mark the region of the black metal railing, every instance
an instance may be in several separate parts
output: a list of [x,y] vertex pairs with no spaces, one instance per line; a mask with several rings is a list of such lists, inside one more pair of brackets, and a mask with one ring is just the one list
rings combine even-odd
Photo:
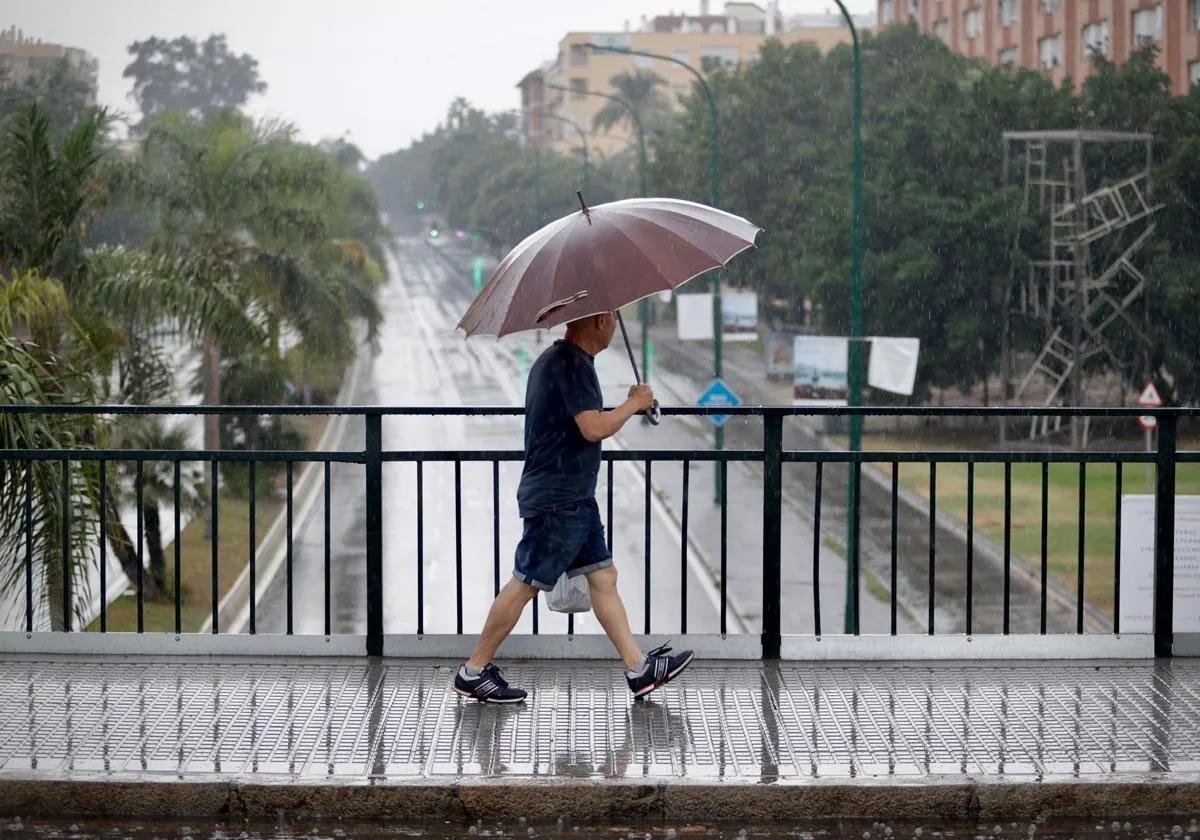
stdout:
[[[1157,656],[1170,656],[1173,622],[1176,467],[1182,463],[1200,463],[1200,452],[1176,452],[1178,420],[1199,415],[1198,409],[1040,408],[1011,409],[937,408],[718,407],[663,408],[664,416],[725,414],[762,421],[762,446],[718,451],[672,449],[606,450],[608,543],[613,548],[614,463],[627,460],[642,465],[644,509],[644,633],[651,633],[651,509],[655,463],[678,463],[682,480],[679,619],[679,632],[688,633],[689,481],[692,466],[710,462],[726,487],[730,463],[762,464],[761,648],[764,658],[779,657],[783,638],[781,586],[785,561],[805,562],[806,548],[783,549],[784,474],[786,465],[807,464],[813,468],[811,515],[812,626],[816,637],[830,629],[822,624],[821,563],[823,484],[828,484],[827,464],[845,465],[852,499],[861,500],[864,464],[884,465],[883,480],[890,483],[889,632],[898,636],[898,531],[901,464],[928,464],[928,561],[925,633],[935,635],[938,598],[938,466],[952,464],[966,466],[965,587],[961,595],[966,635],[976,633],[976,465],[1003,464],[1003,635],[1009,635],[1013,569],[1012,472],[1014,464],[1040,464],[1040,634],[1047,634],[1049,470],[1052,464],[1075,464],[1078,468],[1078,511],[1075,633],[1084,633],[1087,470],[1091,464],[1115,465],[1113,634],[1120,634],[1121,500],[1124,465],[1143,463],[1155,468],[1154,647]],[[524,414],[521,408],[468,407],[122,406],[1,406],[0,415],[19,413],[118,415],[140,414],[347,415],[363,418],[364,446],[360,451],[17,449],[0,450],[9,475],[21,475],[24,492],[25,632],[34,630],[34,508],[47,502],[35,497],[34,463],[61,464],[59,508],[62,563],[64,630],[73,631],[71,577],[66,567],[71,550],[73,493],[72,464],[94,464],[99,478],[99,534],[106,534],[107,471],[113,462],[133,462],[137,517],[136,632],[145,632],[142,532],[143,465],[154,461],[172,464],[174,504],[174,631],[181,634],[180,549],[180,466],[190,462],[208,463],[211,545],[211,633],[220,633],[219,536],[220,465],[246,464],[250,488],[248,504],[249,634],[258,633],[256,543],[257,467],[265,463],[284,463],[286,535],[286,634],[293,633],[293,504],[294,464],[318,464],[324,478],[323,619],[325,635],[331,635],[331,465],[360,463],[364,468],[366,653],[383,654],[385,582],[383,556],[383,474],[385,463],[409,463],[415,468],[415,610],[417,635],[425,634],[425,466],[436,462],[454,466],[455,628],[464,633],[463,464],[491,463],[493,590],[501,585],[501,464],[523,460],[520,450],[384,450],[382,431],[383,417],[514,417]],[[847,416],[853,412],[872,417],[1054,417],[1127,418],[1149,414],[1158,420],[1158,442],[1154,452],[1038,451],[869,451],[787,450],[784,445],[785,418],[800,416]],[[853,538],[847,564],[846,633],[861,634],[862,540]],[[719,594],[719,632],[728,633],[728,493],[720,492],[718,568],[714,570]],[[106,538],[99,538],[101,591],[106,587]],[[846,514],[850,528],[860,529],[861,502]],[[108,631],[107,599],[100,597],[99,630]],[[540,632],[536,599],[532,617],[533,634]],[[574,633],[574,616],[568,617],[568,633]]]

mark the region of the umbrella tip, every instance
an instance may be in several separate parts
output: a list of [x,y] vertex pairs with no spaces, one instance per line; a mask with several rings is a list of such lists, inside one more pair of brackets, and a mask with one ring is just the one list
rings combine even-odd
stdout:
[[582,212],[590,217],[590,212],[585,202],[581,191],[577,189],[576,194],[580,204]]

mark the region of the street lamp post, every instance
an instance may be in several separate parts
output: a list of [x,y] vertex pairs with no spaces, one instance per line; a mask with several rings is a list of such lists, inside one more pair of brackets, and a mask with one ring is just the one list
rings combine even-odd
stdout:
[[[638,156],[639,195],[646,198],[648,192],[647,179],[644,128],[639,112],[632,103],[621,97],[597,91],[578,91],[562,85],[546,84],[549,88],[569,94],[577,94],[602,98],[616,102],[628,110],[634,123],[637,138]],[[650,379],[650,344],[648,332],[649,310],[649,299],[643,298],[639,303],[640,316],[642,325],[641,347],[642,351],[642,370],[646,380]]]
[[[709,110],[710,204],[715,208],[720,208],[720,179],[719,156],[718,115],[714,96],[707,82],[701,73],[689,63],[673,56],[588,42],[583,45],[594,50],[641,56],[673,63],[686,69],[696,78],[705,96]],[[721,378],[723,368],[721,290],[720,269],[712,271],[714,350],[714,373],[717,378]],[[715,469],[715,500],[719,503],[725,493],[721,481],[721,471]],[[715,429],[715,447],[718,451],[724,448],[724,428],[718,425]]]
[[[835,0],[851,32],[853,55],[853,136],[852,247],[850,310],[850,333],[848,345],[848,406],[854,408],[862,405],[862,330],[862,258],[861,254],[862,224],[862,150],[861,127],[862,118],[861,63],[859,37],[851,16],[841,0]],[[855,467],[850,470],[848,485],[847,550],[847,574],[844,633],[859,634],[859,596],[857,584],[860,555],[858,506],[860,494],[861,470]],[[861,449],[862,415],[851,415],[849,419],[849,450],[854,453]]]

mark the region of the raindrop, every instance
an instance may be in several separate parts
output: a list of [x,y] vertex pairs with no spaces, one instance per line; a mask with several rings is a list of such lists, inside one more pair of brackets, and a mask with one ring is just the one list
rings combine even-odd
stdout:
[[472,835],[476,835],[478,833],[478,829],[476,825],[471,825],[468,829],[468,834]]
[[864,840],[870,840],[871,836],[871,832],[869,831],[864,831],[862,835],[863,839]]
[[76,832],[79,831],[79,825],[74,823],[69,827],[72,832]]
[[1003,833],[1003,827],[1000,825],[995,825],[993,828],[993,833],[998,835]]
[[1119,821],[1114,820],[1111,825],[1111,832],[1119,832],[1121,829],[1121,825]]
[[923,835],[924,831],[922,827],[918,826],[914,831],[914,836],[919,837]]
[[1125,822],[1123,827],[1126,832],[1128,832],[1132,830],[1132,826],[1130,822],[1126,821],[1128,822]]
[[532,826],[527,829],[527,835],[531,837],[534,836],[535,832]]
[[1182,837],[1183,832],[1182,827],[1178,825],[1174,825],[1171,830],[1171,835],[1176,838]]

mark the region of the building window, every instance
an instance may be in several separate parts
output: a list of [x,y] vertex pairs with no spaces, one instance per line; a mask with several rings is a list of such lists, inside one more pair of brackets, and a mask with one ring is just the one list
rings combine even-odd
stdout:
[[[916,16],[919,11],[919,6],[920,0],[907,0],[907,8],[910,16]],[[1196,2],[1200,2],[1200,0],[1196,0]]]
[[1161,40],[1163,36],[1163,10],[1161,4],[1151,9],[1141,10],[1133,12],[1132,18],[1133,26],[1133,45],[1135,49],[1147,46]]
[[1109,28],[1107,20],[1096,23],[1092,23],[1084,26],[1082,32],[1082,42],[1083,56],[1084,60],[1090,60],[1096,55],[1108,57],[1109,51]]
[[998,60],[1000,65],[1016,65],[1018,61],[1018,49],[1014,47],[999,50]]
[[934,23],[933,30],[933,35],[948,44],[950,39],[950,28],[948,20],[943,19]]
[[880,20],[883,25],[891,24],[895,20],[894,0],[882,0],[880,7]]
[[1047,14],[1052,13],[1062,6],[1062,0],[1041,0],[1041,6],[1042,12]]
[[978,8],[972,8],[963,13],[963,26],[965,37],[969,39],[974,39],[979,37],[982,33],[982,10]]
[[1190,82],[1193,87],[1200,87],[1200,61],[1189,62],[1188,68],[1189,70],[1189,76]]
[[671,55],[675,60],[690,63],[690,52],[685,49],[675,49],[677,50],[672,50]]
[[577,44],[572,44],[569,49],[569,62],[571,67],[579,67],[586,66],[588,57],[588,51],[587,47]]
[[1040,67],[1045,70],[1054,69],[1062,64],[1062,41],[1058,35],[1043,38],[1038,40]]
[[998,4],[999,16],[1001,25],[1006,27],[1014,25],[1018,19],[1018,4],[1017,0],[998,0]]
[[738,47],[720,46],[707,46],[700,49],[701,66],[710,66],[732,68],[738,66]]
[[588,87],[588,80],[585,78],[572,78],[570,81],[570,86],[572,93],[572,101],[580,101],[586,98]]
[[1200,0],[1190,0],[1190,9],[1191,27],[1193,31],[1200,30]]

